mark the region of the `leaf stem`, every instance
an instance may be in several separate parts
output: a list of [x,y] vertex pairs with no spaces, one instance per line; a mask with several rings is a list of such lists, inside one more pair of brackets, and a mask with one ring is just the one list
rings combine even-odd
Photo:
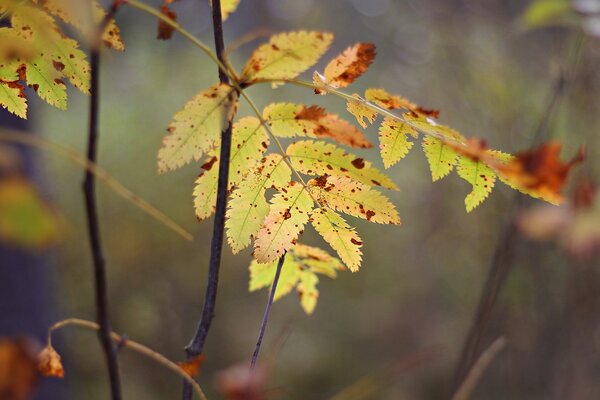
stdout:
[[[95,294],[96,318],[99,326],[98,333],[106,360],[110,384],[111,396],[113,400],[122,400],[121,388],[116,349],[110,337],[111,330],[110,325],[108,298],[106,265],[101,242],[97,204],[95,194],[95,176],[90,170],[86,170],[83,185],[84,196],[90,248],[92,253],[94,272]],[[120,0],[114,0],[110,9],[98,26],[95,38],[91,48],[90,61],[91,74],[90,97],[90,109],[87,151],[87,161],[91,164],[96,164],[99,134],[98,124],[99,120],[99,78],[101,37],[107,25],[116,13],[120,5]]]
[[250,369],[254,370],[257,361],[263,338],[266,329],[270,314],[271,309],[278,283],[280,275],[284,263],[286,252],[279,258],[275,274],[265,310],[261,326],[254,351],[252,356]]
[[[226,129],[222,130],[219,163],[216,206],[211,243],[207,282],[202,313],[195,335],[185,349],[188,360],[193,358],[202,353],[205,343],[215,312],[218,283],[224,235],[225,218],[228,194],[228,180],[230,164],[232,133],[232,123],[228,120]],[[224,66],[224,50],[223,27],[220,0],[212,0],[212,9],[213,28],[217,61],[219,66],[219,79],[222,84],[229,84],[230,73]],[[182,399],[187,400],[191,399],[191,388],[187,380],[183,386]]]
[[[176,363],[170,360],[161,354],[144,345],[124,337],[114,332],[110,332],[111,339],[120,347],[128,348],[153,360],[171,370],[190,383],[194,390],[202,400],[207,399],[203,391],[197,382],[180,368]],[[58,322],[52,325],[48,331],[48,343],[51,344],[52,335],[55,331],[64,327],[73,325],[99,331],[101,327],[96,323],[87,320],[76,318],[70,318]]]

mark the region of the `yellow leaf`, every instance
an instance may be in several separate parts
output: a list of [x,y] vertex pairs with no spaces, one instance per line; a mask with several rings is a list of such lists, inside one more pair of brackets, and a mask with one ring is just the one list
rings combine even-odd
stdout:
[[362,259],[362,254],[361,249],[362,245],[362,241],[354,229],[348,225],[344,219],[333,210],[325,208],[320,208],[314,210],[311,216],[311,221],[314,228],[333,249],[337,252],[341,259],[351,271],[355,272],[359,269]]
[[245,179],[241,180],[238,186],[232,193],[228,206],[226,224],[228,241],[234,254],[240,251],[249,245],[252,237],[261,227],[269,211],[269,206],[265,198],[266,189],[271,187],[280,188],[285,187],[290,181],[292,172],[279,154],[270,154],[251,170]]
[[353,94],[354,99],[348,100],[347,105],[347,111],[354,115],[358,122],[363,128],[367,128],[367,123],[373,123],[377,117],[377,113],[365,105],[362,100],[358,94]]
[[344,177],[328,176],[323,176],[316,179],[312,179],[307,185],[311,186],[311,191],[321,203],[335,210],[357,217],[365,219],[371,222],[386,224],[401,224],[400,218],[394,206],[389,199],[379,192],[367,186]]
[[432,180],[436,181],[444,177],[450,173],[454,167],[458,155],[448,146],[444,145],[442,141],[430,136],[424,138],[422,143],[423,149],[429,164],[432,176]]
[[196,180],[193,192],[195,216],[200,220],[210,217],[215,210],[218,184],[218,156],[213,156],[206,161],[202,166],[203,171]]
[[161,149],[158,154],[158,169],[160,173],[176,169],[194,160],[198,160],[216,145],[220,138],[221,131],[229,124],[237,103],[237,97],[231,86],[224,84],[217,84],[199,93],[186,104],[183,109],[175,114],[173,120],[168,129],[168,134],[164,137]]
[[[333,39],[333,34],[325,32],[308,31],[293,31],[272,36],[269,43],[262,45],[255,50],[242,71],[242,81],[248,83],[262,79],[269,79],[282,80],[294,78],[315,64],[321,56],[328,48]],[[274,82],[273,86],[278,85]]]
[[342,149],[332,144],[320,142],[309,141],[300,141],[292,144],[288,147],[286,152],[290,159],[295,169],[301,173],[315,176],[325,174],[349,178],[367,185],[383,186],[389,189],[398,189],[391,179],[362,158],[346,152]]
[[49,104],[65,111],[67,107],[67,97],[66,86],[61,78],[62,74],[55,69],[47,62],[42,58],[38,57],[26,63],[26,78],[28,86],[33,88],[40,98]]
[[23,92],[24,88],[17,82],[7,82],[0,80],[0,105],[12,113],[22,118],[27,119],[27,102]]
[[467,212],[471,211],[487,198],[491,192],[495,184],[496,177],[496,173],[481,161],[475,161],[465,156],[461,156],[458,161],[457,168],[458,175],[472,185],[472,191],[465,197],[465,203]]
[[299,276],[299,282],[297,288],[298,293],[300,297],[300,301],[301,305],[305,312],[309,315],[313,313],[318,301],[319,293],[316,286],[319,281],[317,275],[307,270],[301,270]]
[[376,52],[375,44],[370,43],[358,43],[347,48],[344,52],[337,56],[331,61],[327,65],[324,71],[325,80],[328,85],[337,88],[343,88],[348,86],[356,79],[366,71],[375,58]]
[[286,103],[273,103],[265,108],[263,112],[263,117],[268,123],[273,134],[280,137],[292,137],[299,136],[329,138],[341,144],[359,148],[370,148],[372,145],[361,131],[346,121],[339,118],[336,114],[328,113],[322,108],[317,106],[312,106],[308,107],[300,104]]
[[365,91],[365,99],[370,102],[376,104],[385,109],[397,109],[402,108],[410,110],[416,110],[417,106],[413,103],[406,99],[402,97],[390,94],[385,89],[377,88],[370,88]]
[[313,201],[308,193],[302,185],[296,182],[290,182],[288,186],[284,188],[272,198],[269,212],[262,227],[256,236],[255,244],[254,257],[258,262],[265,263],[276,260],[295,244],[300,234],[303,232],[304,226],[309,221],[309,214],[313,207]]
[[379,129],[380,152],[385,167],[388,168],[392,166],[405,157],[413,146],[413,142],[408,140],[408,136],[410,135],[415,138],[417,137],[417,132],[407,124],[385,117]]

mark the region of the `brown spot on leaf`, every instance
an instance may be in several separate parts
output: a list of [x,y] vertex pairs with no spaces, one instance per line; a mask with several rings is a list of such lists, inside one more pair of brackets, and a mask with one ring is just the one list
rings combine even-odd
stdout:
[[201,168],[207,171],[209,171],[217,160],[217,158],[218,157],[214,156],[211,158],[201,166]]
[[354,167],[358,169],[361,169],[365,167],[364,159],[362,158],[356,158],[351,162]]

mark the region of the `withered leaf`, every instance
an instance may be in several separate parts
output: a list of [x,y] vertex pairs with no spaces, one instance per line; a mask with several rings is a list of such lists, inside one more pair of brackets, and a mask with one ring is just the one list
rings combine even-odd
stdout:
[[[174,31],[173,27],[162,20],[158,19],[158,26],[157,39],[162,40],[168,40],[172,38]],[[174,21],[178,20],[175,12],[171,10],[167,4],[163,4],[160,8],[161,13]]]
[[206,356],[200,353],[199,355],[189,360],[182,362],[177,363],[180,368],[188,375],[191,377],[195,377],[199,374],[202,364],[206,358]]
[[324,76],[327,84],[336,88],[343,88],[348,86],[361,75],[366,71],[373,61],[376,55],[376,49],[374,44],[370,43],[358,43],[348,48],[329,62],[324,71]]
[[61,357],[55,350],[49,342],[48,345],[39,353],[38,358],[38,369],[40,373],[44,376],[51,377],[64,378],[64,370],[63,366],[61,362]]

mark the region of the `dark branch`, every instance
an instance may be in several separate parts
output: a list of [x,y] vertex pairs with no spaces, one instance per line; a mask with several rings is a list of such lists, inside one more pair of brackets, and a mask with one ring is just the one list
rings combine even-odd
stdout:
[[[101,241],[97,206],[95,194],[95,177],[89,169],[85,173],[83,186],[85,201],[87,222],[90,246],[93,258],[97,322],[100,328],[98,332],[100,341],[105,355],[109,376],[112,400],[118,400],[122,399],[121,392],[119,369],[117,359],[117,351],[111,338],[107,285],[107,277],[105,261]],[[99,133],[98,127],[99,117],[99,72],[101,37],[108,23],[114,16],[119,6],[120,1],[115,1],[107,14],[98,27],[98,32],[92,47],[90,57],[91,76],[90,95],[90,109],[87,154],[87,160],[91,163],[97,163],[97,152]]]
[[[211,244],[207,283],[202,314],[195,334],[192,340],[185,349],[187,358],[191,359],[202,353],[207,335],[211,325],[215,310],[224,233],[225,215],[227,203],[228,180],[230,159],[232,132],[231,123],[222,133],[221,140],[216,207]],[[224,48],[223,29],[220,0],[212,0],[213,27],[216,53],[220,61],[224,64]],[[188,382],[184,382],[182,399],[189,400],[192,396],[192,389]],[[219,69],[219,78],[221,83],[229,83],[227,75]]]
[[285,256],[285,252],[280,258],[277,265],[276,271],[269,296],[260,330],[254,352],[253,353],[251,363],[251,370],[253,370],[256,364],[261,345],[268,321],[272,304],[273,302],[280,274],[284,262]]

